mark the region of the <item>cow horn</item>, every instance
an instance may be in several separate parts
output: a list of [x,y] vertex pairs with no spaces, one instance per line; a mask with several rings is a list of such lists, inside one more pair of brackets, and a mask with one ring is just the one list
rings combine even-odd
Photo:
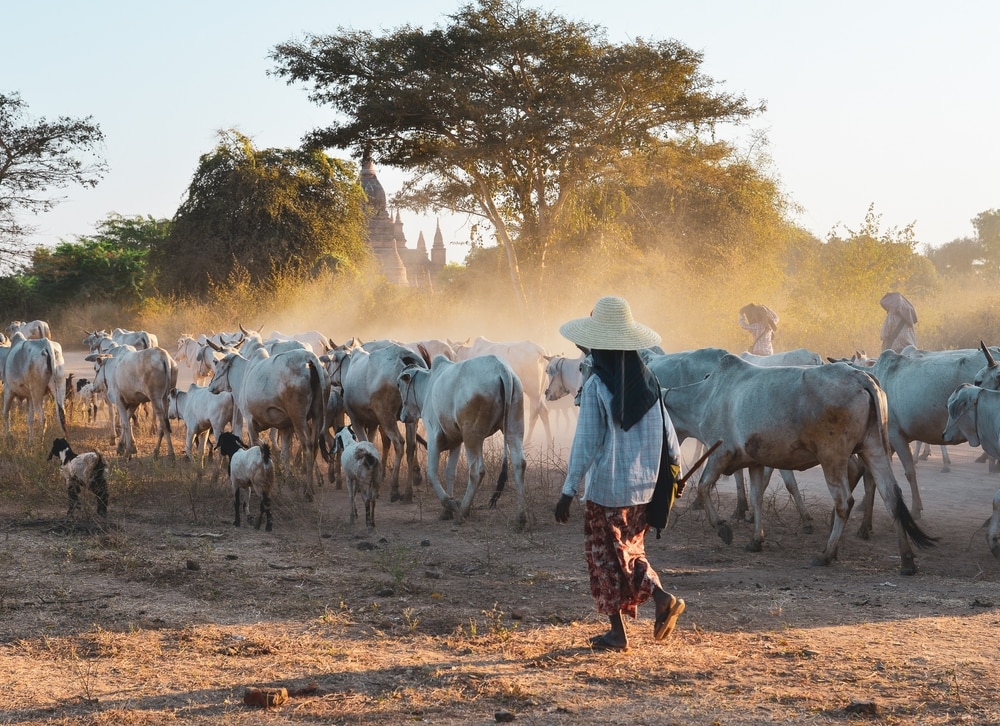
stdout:
[[990,351],[983,341],[981,341],[981,348],[987,360],[988,367],[992,368],[996,368],[999,364],[993,357]]
[[206,339],[206,344],[213,349],[219,352],[223,352],[221,347],[216,344],[210,339]]
[[242,325],[242,323],[239,324],[240,329],[244,336],[250,335],[249,334],[249,332]]

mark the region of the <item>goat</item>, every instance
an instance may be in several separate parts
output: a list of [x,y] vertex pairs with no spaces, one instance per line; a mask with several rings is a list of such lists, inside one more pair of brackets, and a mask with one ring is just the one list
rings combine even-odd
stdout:
[[377,447],[370,442],[357,440],[350,426],[344,426],[339,429],[334,439],[334,448],[341,453],[341,464],[351,506],[350,523],[354,523],[358,515],[355,502],[355,495],[360,487],[364,486],[363,496],[365,504],[367,529],[371,533],[375,528],[374,512],[382,476],[381,460]]
[[57,456],[61,464],[62,473],[68,488],[69,504],[67,518],[71,517],[78,506],[80,489],[85,486],[91,490],[97,499],[97,510],[100,517],[106,516],[108,503],[108,489],[105,472],[105,463],[100,452],[88,452],[80,454],[73,452],[67,440],[63,438],[55,438],[47,460]]
[[215,448],[223,455],[229,457],[227,465],[234,497],[235,526],[240,527],[240,491],[245,488],[247,492],[245,507],[247,522],[251,524],[252,520],[249,511],[249,502],[252,492],[256,491],[260,498],[260,514],[254,527],[259,530],[262,519],[266,518],[266,532],[272,531],[271,494],[275,479],[275,473],[270,446],[264,442],[250,448],[230,430],[220,434]]

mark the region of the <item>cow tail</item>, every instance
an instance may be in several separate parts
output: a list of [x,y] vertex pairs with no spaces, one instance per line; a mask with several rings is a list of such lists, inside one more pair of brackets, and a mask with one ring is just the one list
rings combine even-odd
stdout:
[[[165,406],[164,425],[165,431],[168,435],[172,433],[172,428],[170,423],[169,410],[169,388],[164,401]],[[164,378],[168,383],[169,386],[171,381],[170,360],[168,356],[163,359],[163,368]]]
[[262,463],[266,466],[270,465],[271,461],[271,450],[269,444],[261,442],[259,446],[261,453]]
[[[903,498],[901,490],[897,482],[892,480],[892,495],[894,499],[892,510],[894,519],[900,523],[908,537],[919,547],[924,548],[935,546],[939,538],[929,536],[919,526],[914,519]],[[872,416],[876,416],[879,429],[881,442],[888,456],[892,456],[888,433],[888,411],[885,393],[877,384],[875,380],[870,374],[864,372],[864,388],[873,401]]]
[[511,403],[510,398],[513,393],[513,386],[501,376],[500,382],[504,404],[502,419],[504,432],[503,445],[503,456],[501,468],[498,478],[496,489],[490,500],[489,505],[490,509],[495,508],[496,503],[503,492],[508,476],[508,460],[509,458],[507,440],[507,427],[506,423]]
[[313,422],[312,433],[314,440],[314,447],[319,448],[322,434],[325,429],[325,417],[326,401],[324,397],[319,373],[315,362],[311,361],[307,364],[309,368],[311,396],[310,416]]
[[65,399],[65,386],[63,389],[62,402],[58,393],[58,388],[55,384],[55,366],[54,353],[49,343],[48,350],[44,352],[49,380],[53,383],[52,388],[54,397],[57,419],[62,432],[66,435],[66,423],[64,403]]

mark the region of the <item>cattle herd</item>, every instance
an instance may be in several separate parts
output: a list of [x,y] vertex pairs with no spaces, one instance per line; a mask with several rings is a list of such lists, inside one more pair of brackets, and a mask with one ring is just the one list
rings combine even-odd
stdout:
[[[9,438],[12,403],[24,403],[29,447],[45,434],[47,400],[53,400],[57,425],[65,437],[67,406],[84,406],[89,424],[102,425],[95,413],[104,404],[112,441],[120,458],[174,453],[171,420],[185,424],[184,456],[203,467],[208,445],[220,451],[217,467],[226,466],[232,486],[236,525],[240,523],[241,493],[248,522],[251,491],[261,499],[259,518],[272,530],[270,503],[275,465],[301,479],[303,496],[312,499],[325,460],[329,482],[348,481],[352,524],[356,518],[355,493],[362,493],[369,532],[375,528],[375,503],[383,478],[389,477],[391,501],[410,501],[420,480],[418,446],[426,447],[428,480],[442,503],[442,517],[468,518],[485,475],[484,440],[499,432],[502,467],[490,505],[494,505],[510,472],[517,490],[517,523],[526,525],[524,448],[540,422],[547,445],[553,444],[549,412],[570,402],[589,373],[588,357],[550,356],[534,341],[494,342],[481,338],[460,343],[443,340],[347,342],[339,345],[317,331],[291,335],[247,331],[181,336],[172,355],[147,331],[88,331],[82,342],[89,347],[94,377],[75,381],[66,373],[63,352],[44,321],[14,322],[7,329],[0,348],[4,427]],[[911,443],[981,446],[995,469],[1000,452],[1000,349],[982,345],[980,349],[884,351],[878,358],[823,359],[806,349],[760,357],[712,348],[670,353],[654,348],[641,353],[657,378],[679,438],[715,446],[700,472],[696,494],[717,534],[730,543],[733,530],[712,504],[712,491],[721,475],[736,475],[740,517],[751,511],[754,531],[748,549],[760,550],[764,538],[762,497],[772,470],[778,469],[808,529],[812,526],[792,472],[820,466],[833,501],[830,535],[815,565],[834,561],[859,482],[865,482],[861,536],[869,534],[876,491],[896,525],[903,575],[917,571],[911,543],[926,548],[936,542],[917,525],[922,509]],[[56,438],[49,456],[58,458],[70,490],[72,516],[80,488],[96,493],[102,514],[108,506],[103,457],[95,452],[76,454],[66,439]],[[139,409],[147,409],[157,435],[151,452],[137,451],[133,428]],[[987,529],[988,547],[1000,560],[1000,490]],[[892,455],[899,457],[910,489],[910,506],[905,503],[889,462]],[[459,460],[464,449],[468,472],[464,494],[454,494]],[[178,363],[190,366],[194,383],[185,391],[177,390]],[[746,470],[750,494],[741,491]],[[449,453],[442,478],[440,457]]]

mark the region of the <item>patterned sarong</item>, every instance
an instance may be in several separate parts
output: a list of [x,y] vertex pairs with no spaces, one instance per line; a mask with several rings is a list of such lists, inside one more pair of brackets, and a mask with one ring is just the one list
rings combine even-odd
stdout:
[[636,618],[637,607],[652,596],[654,586],[660,586],[659,577],[645,557],[644,536],[648,529],[644,504],[621,508],[603,506],[586,501],[584,522],[585,552],[590,578],[590,588],[600,613],[610,615],[620,613]]

